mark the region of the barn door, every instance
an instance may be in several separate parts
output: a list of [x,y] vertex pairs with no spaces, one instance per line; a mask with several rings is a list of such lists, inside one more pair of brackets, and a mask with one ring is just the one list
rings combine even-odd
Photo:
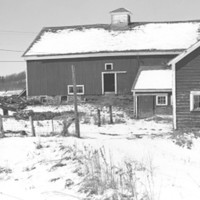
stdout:
[[104,83],[103,85],[104,93],[109,92],[113,92],[114,94],[115,90],[115,86],[116,88],[115,83],[115,74],[113,73],[106,73],[104,74],[103,75],[103,83]]
[[138,117],[141,118],[145,118],[152,117],[154,114],[154,97],[152,96],[138,96],[137,102],[138,106],[137,104],[138,110]]

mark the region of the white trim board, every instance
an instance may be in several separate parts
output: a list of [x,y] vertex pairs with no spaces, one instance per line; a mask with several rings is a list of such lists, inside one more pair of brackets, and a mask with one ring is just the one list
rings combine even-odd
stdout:
[[174,62],[172,65],[172,92],[173,104],[172,109],[173,107],[173,126],[176,131],[177,128],[177,121],[176,116],[177,118],[176,113],[176,68]]
[[177,63],[178,62],[191,53],[199,47],[200,47],[200,41],[198,42],[197,42],[187,49],[180,54],[170,61],[169,60],[168,65],[172,65]]
[[164,93],[154,93],[146,94],[148,93],[141,94],[143,93],[139,94],[135,94],[135,96],[155,96],[159,95],[157,96],[162,95],[167,95],[169,94],[162,92]]
[[177,55],[183,52],[183,49],[182,51],[178,50],[180,51],[150,51],[132,52],[122,52],[98,53],[90,53],[80,54],[62,55],[44,55],[36,56],[23,56],[24,59],[28,61],[29,60],[42,60],[59,59],[77,58],[83,58],[100,57],[104,57],[121,56],[138,56],[155,55]]
[[172,92],[172,89],[148,89],[144,90],[131,90],[131,91],[136,93],[139,92],[143,93],[154,92],[162,92],[160,93],[165,92]]
[[28,88],[28,66],[26,64],[26,71],[25,69],[26,79],[26,95],[28,98],[29,93]]

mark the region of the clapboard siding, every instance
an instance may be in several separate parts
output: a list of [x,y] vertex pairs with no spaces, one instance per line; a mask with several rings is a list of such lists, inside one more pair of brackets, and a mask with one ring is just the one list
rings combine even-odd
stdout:
[[200,128],[200,112],[196,111],[190,111],[190,92],[196,90],[200,91],[200,47],[176,64],[176,106],[177,124],[177,128]]
[[43,60],[27,61],[27,68],[28,90],[28,96],[47,95],[67,95],[67,85],[72,85],[71,70],[71,65],[74,65],[76,69],[76,77],[78,85],[84,85],[86,95],[98,95],[102,94],[102,72],[105,72],[105,63],[113,63],[114,68],[113,71],[126,71],[126,73],[117,75],[117,89],[118,94],[131,93],[131,88],[137,73],[139,65],[147,66],[158,65],[165,65],[168,61],[174,57],[173,55],[160,55],[158,56],[150,56],[136,57],[132,56],[122,57],[115,57],[93,58],[71,59],[49,60]]

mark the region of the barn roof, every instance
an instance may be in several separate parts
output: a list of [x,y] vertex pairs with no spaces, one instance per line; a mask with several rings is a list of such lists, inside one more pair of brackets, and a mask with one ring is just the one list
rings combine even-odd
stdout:
[[133,82],[132,91],[141,91],[139,92],[145,91],[143,92],[152,91],[171,91],[172,89],[172,70],[170,69],[165,69],[164,67],[160,66],[144,66],[140,67],[136,78],[134,84]]
[[178,51],[180,52],[186,49],[199,40],[200,21],[185,21],[183,22],[154,22],[134,23],[130,24],[128,28],[123,30],[113,30],[111,25],[102,24],[94,25],[71,26],[63,27],[51,27],[43,28],[39,34],[24,54],[23,57],[40,56],[72,55],[88,54],[101,53],[124,52],[174,52]]

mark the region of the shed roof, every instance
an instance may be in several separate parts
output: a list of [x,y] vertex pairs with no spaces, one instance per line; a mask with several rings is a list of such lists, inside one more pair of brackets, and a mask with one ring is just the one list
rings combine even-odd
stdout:
[[132,87],[132,91],[155,91],[161,91],[172,90],[172,70],[170,69],[165,69],[164,67],[160,66],[143,66],[141,67],[140,67],[135,81]]
[[196,42],[198,41],[199,35],[200,21],[186,21],[182,22],[155,22],[133,23],[125,30],[113,30],[111,26],[103,24],[97,25],[70,26],[66,27],[51,27],[43,28],[42,30],[24,54],[25,57],[38,56],[72,55],[97,53],[130,52],[151,52],[182,51],[186,49]]

